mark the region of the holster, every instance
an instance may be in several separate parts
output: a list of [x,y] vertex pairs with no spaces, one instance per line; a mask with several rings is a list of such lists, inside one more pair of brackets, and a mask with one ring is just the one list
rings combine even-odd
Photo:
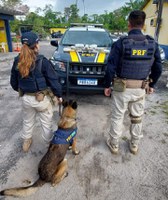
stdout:
[[150,79],[146,79],[148,80],[144,80],[142,86],[142,88],[146,90],[146,94],[149,94],[149,83],[150,83],[154,80]]
[[50,98],[51,103],[54,107],[58,102],[57,101],[57,99],[56,97],[50,88],[47,89],[47,94]]
[[148,87],[149,83],[149,81],[148,80],[144,80],[142,83],[142,84],[141,88],[144,89],[146,89]]
[[39,102],[43,101],[45,96],[49,96],[51,100],[51,102],[54,106],[55,104],[55,100],[54,99],[55,97],[53,93],[50,89],[47,89],[45,90],[33,93],[24,93],[31,96],[35,96],[36,100]]
[[23,97],[24,94],[22,90],[19,88],[18,93],[19,91],[19,97]]
[[36,100],[39,102],[43,101],[45,96],[44,92],[36,92],[35,95]]
[[53,104],[53,100],[54,96],[53,92],[49,89],[45,89],[47,90],[40,91],[36,93],[35,92],[35,97],[38,102],[39,100],[39,102],[44,100],[44,98],[46,95],[50,97],[51,101],[52,105]]
[[126,80],[118,78],[115,78],[113,82],[113,90],[119,92],[124,92],[126,88]]

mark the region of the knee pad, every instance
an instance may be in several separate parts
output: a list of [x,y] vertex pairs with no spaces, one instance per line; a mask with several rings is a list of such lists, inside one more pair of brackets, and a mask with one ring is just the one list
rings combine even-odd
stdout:
[[142,117],[140,116],[136,116],[130,115],[131,119],[131,123],[134,124],[138,124],[142,122]]

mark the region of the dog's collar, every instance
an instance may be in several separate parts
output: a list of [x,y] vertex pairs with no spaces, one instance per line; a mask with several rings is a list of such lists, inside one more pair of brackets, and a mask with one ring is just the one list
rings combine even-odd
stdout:
[[54,132],[54,136],[51,142],[53,144],[72,144],[73,140],[74,136],[75,137],[77,133],[77,128],[73,129],[63,129],[59,128]]
[[77,120],[76,116],[75,118],[66,116],[64,118],[68,120],[68,121],[75,120],[76,121]]

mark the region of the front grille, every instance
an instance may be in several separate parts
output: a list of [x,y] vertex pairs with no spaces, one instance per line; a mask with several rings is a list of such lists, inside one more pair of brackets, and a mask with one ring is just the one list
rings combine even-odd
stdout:
[[90,64],[86,63],[88,64],[82,63],[69,63],[69,73],[72,74],[85,74],[100,75],[105,75],[105,69],[106,65],[104,64]]

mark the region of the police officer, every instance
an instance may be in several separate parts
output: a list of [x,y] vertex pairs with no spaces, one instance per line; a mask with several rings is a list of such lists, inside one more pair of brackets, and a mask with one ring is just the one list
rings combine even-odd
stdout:
[[26,32],[21,36],[21,40],[22,46],[20,53],[15,59],[12,68],[11,72],[10,83],[12,87],[15,91],[19,92],[22,99],[23,113],[23,129],[22,138],[24,139],[23,146],[23,151],[26,152],[28,151],[32,143],[32,135],[35,124],[36,116],[38,112],[39,117],[43,130],[42,136],[45,141],[48,142],[52,140],[53,134],[51,131],[53,111],[52,109],[51,100],[48,95],[48,88],[50,88],[58,102],[62,102],[62,90],[61,86],[58,81],[58,77],[51,63],[48,59],[41,55],[39,55],[39,42],[38,44],[39,38],[35,33],[31,32]]
[[[112,45],[111,51],[109,55],[107,69],[105,78],[106,82],[104,93],[107,96],[112,96],[112,106],[111,123],[111,127],[109,133],[109,137],[107,140],[107,144],[110,149],[112,153],[117,154],[119,150],[119,139],[122,134],[124,115],[127,109],[130,115],[131,121],[130,132],[131,138],[129,142],[130,152],[134,154],[138,153],[138,147],[140,139],[143,137],[143,133],[141,132],[142,126],[142,116],[144,112],[144,103],[146,90],[148,87],[148,93],[150,94],[154,92],[154,87],[160,76],[162,71],[162,67],[159,49],[157,44],[152,37],[147,35],[143,35],[141,31],[144,25],[146,15],[143,11],[135,10],[130,13],[128,20],[128,30],[129,28],[128,36],[122,37]],[[113,90],[111,94],[111,88],[110,86],[112,80]]]

